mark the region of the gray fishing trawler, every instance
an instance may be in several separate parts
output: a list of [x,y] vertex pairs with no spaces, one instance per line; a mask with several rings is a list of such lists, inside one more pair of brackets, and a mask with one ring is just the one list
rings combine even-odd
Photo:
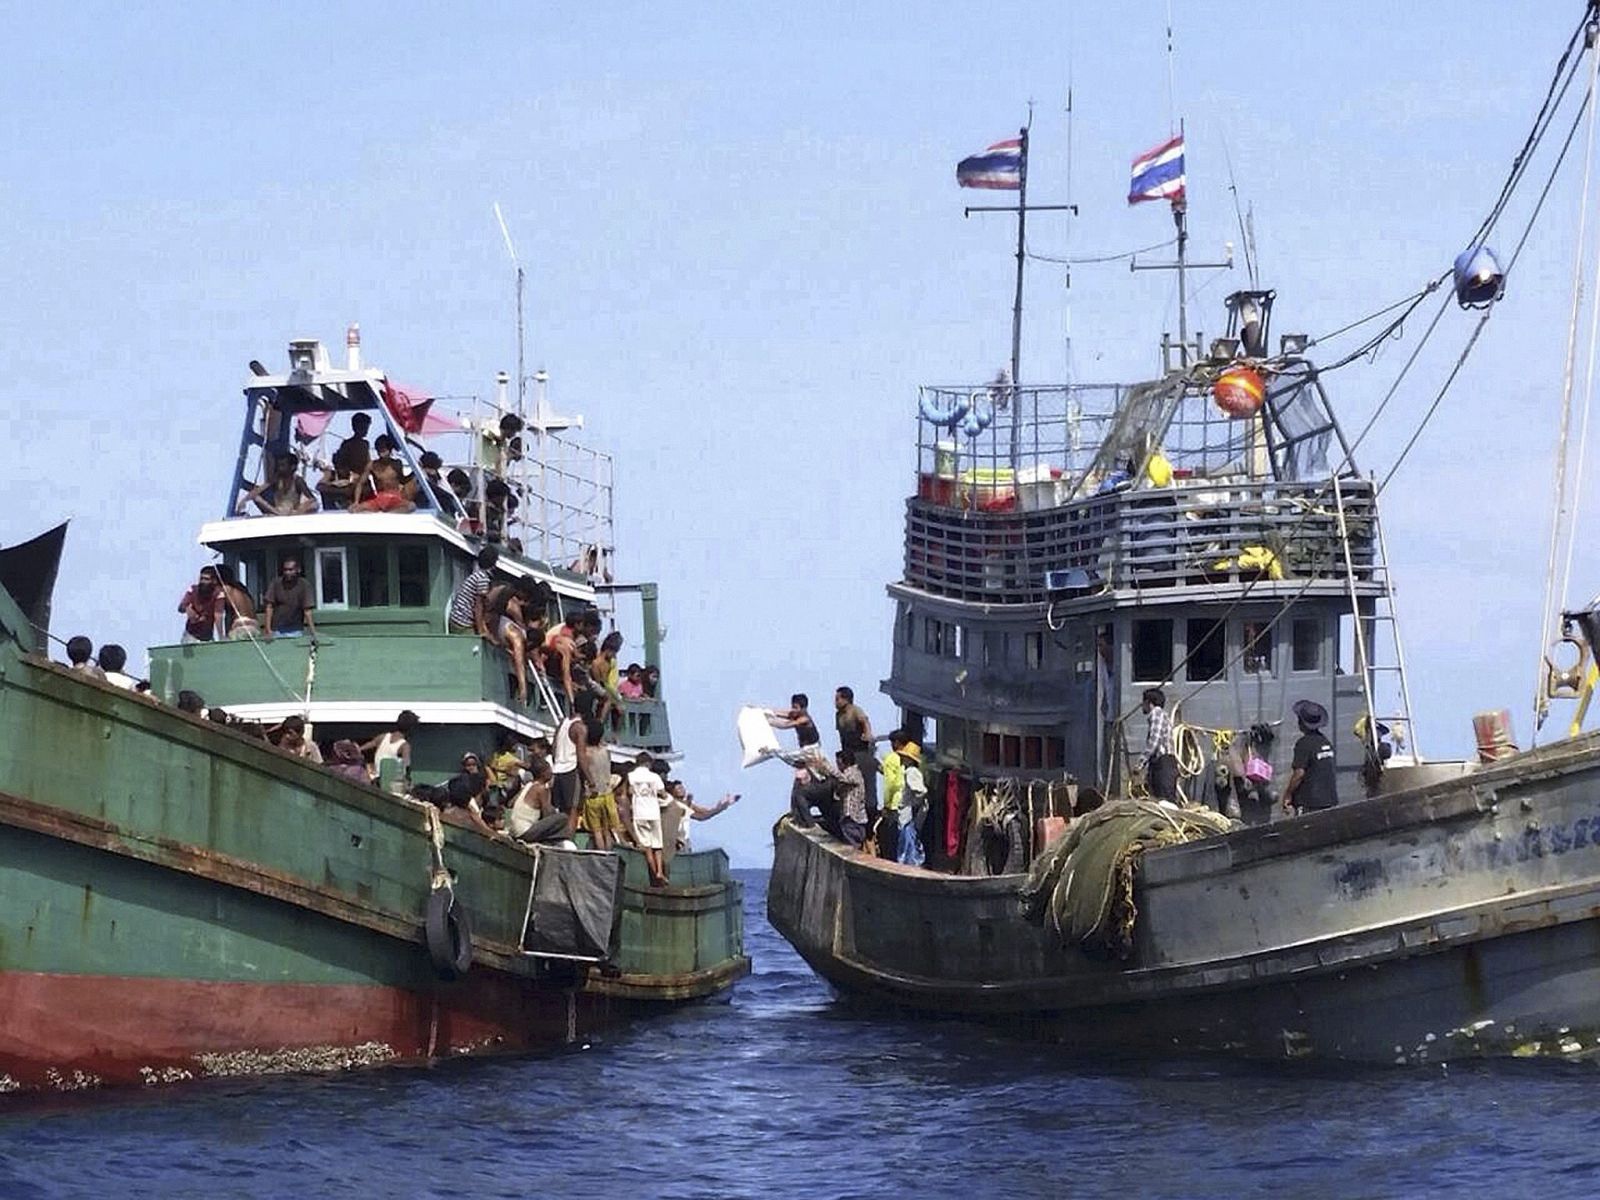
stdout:
[[[1578,730],[1593,683],[1594,607],[1565,612],[1561,632],[1572,662],[1547,669],[1542,700],[1575,698],[1581,707],[1567,739],[1523,754],[1486,735],[1479,765],[1419,758],[1375,479],[1361,471],[1324,386],[1331,365],[1312,362],[1298,334],[1270,341],[1274,292],[1255,285],[1228,296],[1226,333],[1208,344],[1189,335],[1181,299],[1186,237],[1180,138],[1146,157],[1179,155],[1173,209],[1178,235],[1180,335],[1164,341],[1161,377],[1133,385],[1020,386],[1013,371],[986,385],[923,387],[916,406],[917,493],[906,501],[904,575],[888,588],[896,606],[892,673],[883,686],[921,750],[929,804],[921,829],[927,865],[883,861],[791,816],[778,822],[768,912],[775,927],[843,994],[914,1009],[985,1017],[1084,1049],[1132,1047],[1391,1062],[1499,1054],[1589,1056],[1600,1052],[1600,857],[1592,806],[1600,776],[1600,741]],[[1288,816],[1276,811],[1287,781],[1302,779],[1295,730],[1325,733],[1334,752],[1335,807]],[[1485,243],[1493,218],[1455,263],[1454,300],[1485,311],[1502,295],[1507,271]],[[1176,805],[1145,773],[1151,691],[1164,699],[1180,781]],[[1589,9],[1557,71],[1576,70]],[[1018,206],[1018,289],[1021,295],[1023,193]],[[1420,290],[1407,315],[1444,279]]]

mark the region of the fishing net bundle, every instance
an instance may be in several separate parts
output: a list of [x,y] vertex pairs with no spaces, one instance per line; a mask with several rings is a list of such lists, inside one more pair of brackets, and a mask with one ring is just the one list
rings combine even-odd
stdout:
[[1073,822],[1066,834],[1052,842],[1036,859],[1019,893],[1022,913],[1032,923],[1054,929],[1064,945],[1076,944],[1091,957],[1124,960],[1132,953],[1137,910],[1134,900],[1134,884],[1141,858],[1147,851],[1208,837],[1237,828],[1237,823],[1210,809],[1180,809],[1155,801],[1128,800],[1109,803]]

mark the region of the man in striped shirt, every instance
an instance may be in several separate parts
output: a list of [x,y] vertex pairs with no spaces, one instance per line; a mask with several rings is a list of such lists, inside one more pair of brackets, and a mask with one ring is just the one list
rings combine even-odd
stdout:
[[1156,687],[1143,692],[1142,709],[1148,720],[1147,737],[1144,752],[1136,767],[1144,773],[1148,790],[1153,798],[1178,802],[1178,764],[1174,751],[1172,718],[1166,709],[1164,692]]
[[482,638],[488,636],[485,612],[485,599],[492,582],[492,571],[498,560],[498,550],[491,546],[485,546],[476,557],[477,567],[458,585],[451,598],[448,614],[449,631],[453,633],[475,633]]

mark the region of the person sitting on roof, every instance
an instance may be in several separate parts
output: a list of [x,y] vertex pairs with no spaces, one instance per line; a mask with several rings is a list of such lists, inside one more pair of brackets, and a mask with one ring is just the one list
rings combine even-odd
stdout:
[[268,469],[269,479],[249,490],[241,504],[254,503],[262,514],[288,516],[317,511],[317,501],[298,473],[299,461],[293,453],[285,452],[272,456]]
[[70,669],[77,671],[98,679],[105,679],[105,672],[93,659],[93,643],[87,636],[77,635],[67,640],[66,649]]
[[112,643],[102,645],[96,657],[106,682],[130,691],[138,690],[139,681],[123,672],[127,659],[127,652],[121,645]]
[[179,691],[176,702],[177,710],[202,719],[209,719],[210,715],[203,698],[199,693],[190,689],[184,689]]
[[480,534],[482,526],[478,516],[478,507],[474,500],[474,490],[471,476],[461,468],[457,467],[451,469],[445,476],[446,484],[460,509],[462,514],[457,521],[457,527],[461,532],[476,536]]
[[366,436],[371,424],[370,414],[358,412],[351,417],[352,435],[344,440],[334,453],[330,467],[316,487],[327,509],[341,509],[349,507],[356,497],[355,485],[371,461],[371,450]]
[[440,515],[451,524],[457,524],[465,515],[465,511],[457,497],[447,484],[442,472],[442,460],[436,452],[429,450],[423,452],[418,461],[419,473],[408,479],[405,486],[406,497],[418,506],[426,500],[423,485],[424,481],[437,501]]
[[405,495],[403,466],[395,456],[398,447],[391,435],[383,434],[378,437],[375,444],[378,456],[370,462],[358,480],[355,495],[364,498],[351,505],[351,512],[374,512],[407,513],[415,511],[416,505]]

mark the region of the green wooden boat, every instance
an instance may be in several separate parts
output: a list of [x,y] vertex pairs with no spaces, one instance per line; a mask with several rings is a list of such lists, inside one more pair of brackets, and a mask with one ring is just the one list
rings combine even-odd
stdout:
[[[168,1083],[209,1076],[328,1069],[560,1046],[644,1011],[719,994],[750,970],[743,948],[742,891],[720,850],[676,856],[668,888],[650,888],[638,853],[532,849],[439,821],[432,807],[345,779],[243,732],[176,709],[181,689],[252,721],[304,715],[319,741],[372,736],[408,707],[423,719],[413,742],[413,774],[423,782],[445,778],[465,749],[488,753],[501,730],[548,734],[561,704],[549,691],[517,704],[505,653],[480,639],[445,632],[446,600],[479,543],[459,510],[422,485],[416,511],[242,516],[238,503],[267,451],[316,448],[294,439],[302,414],[365,411],[394,437],[413,473],[419,448],[381,371],[331,368],[319,345],[295,342],[287,374],[250,377],[244,437],[225,516],[200,534],[258,595],[282,556],[300,556],[318,596],[318,639],[228,640],[152,648],[150,693],[125,691],[45,658],[48,597],[0,595],[0,951],[0,1091]],[[525,468],[507,477],[550,526],[505,524],[503,570],[544,579],[566,603],[599,604],[621,623],[623,601],[635,601],[646,660],[659,661],[655,586],[616,587],[515,550],[515,534],[557,555],[578,535],[608,551],[609,520],[582,528],[527,489]],[[430,953],[428,914],[443,883],[471,928],[468,969],[437,966],[439,927]],[[672,753],[665,701],[630,703],[617,754]],[[573,893],[589,896],[588,919],[605,923],[598,946],[562,942]],[[545,468],[568,445],[542,405],[525,422]],[[486,419],[512,411],[502,390]],[[485,464],[464,458],[481,483]]]

